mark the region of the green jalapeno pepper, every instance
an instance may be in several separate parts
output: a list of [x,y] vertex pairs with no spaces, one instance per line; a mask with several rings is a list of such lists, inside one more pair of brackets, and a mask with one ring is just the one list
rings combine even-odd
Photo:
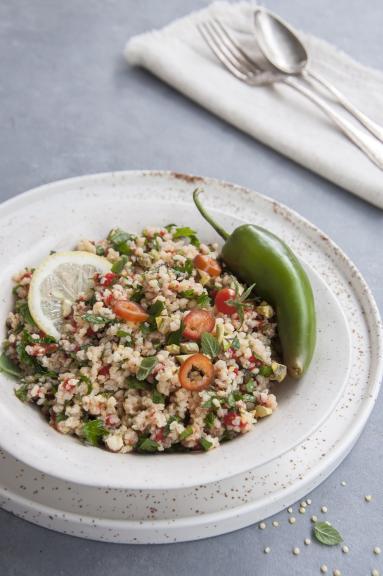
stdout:
[[203,207],[199,199],[200,190],[196,189],[193,195],[194,201],[200,213],[226,242],[222,248],[221,257],[231,271],[247,284],[255,284],[255,292],[274,306],[278,321],[278,331],[284,359],[289,375],[295,378],[301,377],[308,368],[314,352],[316,337],[316,317],[313,293],[308,277],[297,258],[289,247],[274,234],[257,225],[245,224],[238,227],[230,235],[213,220]]

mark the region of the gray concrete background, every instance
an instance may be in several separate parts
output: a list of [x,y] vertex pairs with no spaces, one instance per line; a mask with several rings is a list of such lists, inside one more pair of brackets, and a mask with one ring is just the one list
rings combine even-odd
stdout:
[[[124,43],[131,35],[163,25],[175,18],[207,4],[204,0],[0,0],[0,199],[5,199],[45,182],[82,174],[111,170],[148,168],[177,170],[227,179],[259,190],[297,210],[329,234],[350,256],[365,276],[382,311],[383,307],[382,238],[383,213],[346,192],[299,167],[212,116],[143,71],[129,69],[121,56]],[[279,513],[280,527],[262,530],[254,526],[223,536],[199,542],[173,545],[136,547],[84,541],[47,531],[0,511],[0,576],[35,576],[80,574],[84,576],[162,575],[171,576],[220,574],[225,575],[316,575],[323,561],[329,566],[329,575],[337,567],[343,575],[367,576],[375,566],[383,573],[383,555],[375,557],[371,548],[379,545],[383,550],[383,461],[382,457],[383,401],[382,396],[358,444],[338,470],[311,495],[313,514],[324,504],[328,506],[327,518],[338,527],[350,549],[349,555],[314,544],[305,548],[302,541],[309,533],[310,519],[297,514],[296,526],[288,525],[286,511]],[[295,25],[325,38],[364,63],[383,69],[382,29],[383,7],[381,0],[289,0],[267,0],[267,6],[289,19]],[[297,558],[290,553],[293,546],[300,546],[302,553]],[[363,502],[366,493],[374,495],[371,504]],[[262,553],[265,546],[273,548],[270,556]]]

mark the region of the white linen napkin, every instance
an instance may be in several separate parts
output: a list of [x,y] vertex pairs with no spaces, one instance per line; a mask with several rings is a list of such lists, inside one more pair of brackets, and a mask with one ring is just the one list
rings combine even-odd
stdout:
[[[383,209],[383,172],[378,168],[354,145],[345,137],[317,107],[290,87],[279,82],[271,85],[251,87],[241,82],[228,73],[208,48],[195,25],[210,17],[217,17],[233,31],[250,52],[255,49],[254,32],[252,26],[255,4],[247,2],[231,3],[220,1],[176,21],[159,31],[152,31],[132,38],[125,47],[125,56],[130,64],[142,66],[204,107],[250,135],[295,161]],[[308,49],[312,70],[321,74],[346,94],[354,104],[376,121],[383,124],[383,73],[363,66],[321,39],[300,32],[301,37]],[[330,100],[331,105],[339,107]]]

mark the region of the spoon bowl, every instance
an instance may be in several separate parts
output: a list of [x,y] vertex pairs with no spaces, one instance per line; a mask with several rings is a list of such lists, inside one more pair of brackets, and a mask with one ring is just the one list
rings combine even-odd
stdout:
[[256,36],[258,44],[263,54],[270,63],[278,70],[286,74],[292,74],[297,75],[302,73],[308,63],[308,54],[304,46],[295,33],[290,27],[276,16],[262,9],[258,9],[255,13],[254,20]]

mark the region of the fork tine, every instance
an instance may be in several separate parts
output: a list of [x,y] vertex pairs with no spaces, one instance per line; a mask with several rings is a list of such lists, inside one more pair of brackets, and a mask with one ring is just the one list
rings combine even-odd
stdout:
[[227,27],[223,25],[221,21],[216,18],[212,19],[217,29],[219,29],[221,33],[221,37],[225,39],[227,46],[230,46],[231,50],[235,52],[236,56],[241,59],[248,68],[250,67],[252,72],[256,74],[259,73],[259,69],[256,64],[244,51],[240,46],[232,34]]
[[233,65],[240,69],[243,74],[254,76],[254,69],[252,65],[249,66],[248,62],[243,58],[241,52],[237,48],[236,44],[222,32],[215,19],[210,19],[206,24],[208,25],[209,29],[214,36],[222,51],[224,51],[227,56],[231,61]]
[[242,72],[248,74],[253,72],[249,68],[248,64],[244,58],[243,58],[233,42],[227,39],[227,38],[222,32],[219,26],[217,26],[217,21],[212,19],[207,23],[211,31],[214,35],[221,48],[228,56],[232,62],[236,67],[241,69]]
[[247,81],[248,77],[248,72],[241,66],[233,60],[231,54],[222,43],[214,30],[209,25],[207,22],[200,22],[197,26],[204,40],[216,56],[219,61],[235,76],[241,80]]

